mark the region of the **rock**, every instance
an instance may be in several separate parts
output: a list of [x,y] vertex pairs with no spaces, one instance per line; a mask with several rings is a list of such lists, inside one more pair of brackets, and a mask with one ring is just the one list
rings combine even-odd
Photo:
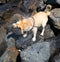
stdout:
[[60,29],[60,8],[56,9],[58,8],[56,8],[52,10],[51,13],[50,18],[52,19],[51,23],[52,22],[55,28]]
[[32,41],[33,33],[32,31],[28,31],[27,34],[26,38],[25,36],[24,38],[23,35],[20,35],[20,36],[16,42],[15,45],[16,43],[16,48],[19,49],[25,49],[29,46],[36,42],[39,42],[39,40],[44,40],[42,39],[43,37],[39,35],[41,30],[41,27],[37,33],[36,41],[34,42]]
[[[27,1],[23,0],[21,5],[20,8],[23,12],[26,11],[24,12],[29,12],[29,9],[31,11],[32,9],[32,11],[36,10],[37,7],[40,7],[40,10],[43,10],[44,9],[46,5],[43,3],[47,1],[45,0],[36,0],[38,1],[34,0],[30,1],[32,0],[25,0]],[[34,5],[33,3],[34,1]]]
[[0,28],[0,57],[1,57],[7,48],[7,44],[4,40],[5,34],[6,36],[6,31],[3,26],[1,27]]
[[15,49],[17,48],[13,47],[12,48],[8,48],[5,52],[0,58],[0,61],[3,62],[16,62],[17,55],[20,53]]
[[11,32],[6,35],[4,40],[5,40],[7,44],[7,48],[4,53],[0,58],[1,61],[4,62],[16,62],[17,55],[19,54],[19,53],[16,48],[15,45],[15,40],[11,37],[7,37],[12,34]]
[[59,49],[60,49],[60,34],[55,38],[56,42],[56,48]]
[[18,40],[17,40],[15,44],[17,49],[24,49],[28,47],[30,45],[34,43],[30,40],[32,40],[32,33],[30,33],[27,35],[28,36],[24,38],[23,36],[20,36]]
[[56,0],[57,3],[60,4],[60,0]]
[[0,17],[0,28],[4,23],[4,21],[2,17]]
[[53,62],[60,62],[60,52],[59,54],[55,56],[53,60],[55,61]]
[[48,4],[57,5],[57,0],[47,0],[47,2]]
[[[58,37],[51,38],[45,41],[40,42],[42,41],[40,39],[40,41],[35,43],[30,46],[27,47],[27,49],[21,51],[20,53],[20,57],[21,57],[23,62],[36,62],[34,61],[39,62],[41,62],[39,61],[44,62],[48,62],[49,59],[51,55],[53,55],[57,49],[60,49],[60,46],[57,45],[60,45],[60,41],[59,43],[60,39],[60,35],[56,36]],[[59,58],[57,61],[60,60]],[[57,57],[56,56],[56,58],[57,58]],[[55,58],[55,60],[56,60],[56,59]]]
[[4,12],[8,10],[12,9],[13,6],[16,6],[16,3],[10,3],[12,2],[5,4],[1,6],[0,7],[0,12]]
[[7,39],[6,37],[8,37],[8,35],[6,36],[5,35],[5,40],[7,42],[8,48],[16,46],[15,45],[15,41],[12,37],[8,38]]
[[26,49],[22,51],[21,50],[20,57],[22,58],[23,62],[46,62],[44,61],[48,62],[50,55],[50,43],[48,42],[42,42],[40,41],[36,43],[31,46],[30,46]]
[[0,0],[0,3],[6,3],[6,0]]
[[5,41],[1,41],[3,42],[0,42],[0,57],[3,55],[7,48],[7,43]]
[[51,38],[55,37],[54,32],[51,30],[50,25],[47,25],[45,29],[44,36],[44,38],[45,40]]
[[[5,17],[8,17],[13,14],[11,14],[18,10],[16,10],[13,12],[14,7],[16,9],[17,8],[17,4],[18,2],[9,2],[0,6],[0,16],[4,17],[3,15],[6,14],[7,16],[5,16]],[[6,12],[6,13],[5,13]],[[8,13],[7,12],[8,12]],[[11,12],[11,13],[10,12]],[[7,14],[6,13],[7,13]]]

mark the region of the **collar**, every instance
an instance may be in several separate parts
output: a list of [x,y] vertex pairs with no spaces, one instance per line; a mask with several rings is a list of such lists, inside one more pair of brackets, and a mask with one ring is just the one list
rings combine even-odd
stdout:
[[33,26],[31,27],[36,27],[37,28],[39,26],[35,26],[35,20],[33,16],[31,17],[33,20]]

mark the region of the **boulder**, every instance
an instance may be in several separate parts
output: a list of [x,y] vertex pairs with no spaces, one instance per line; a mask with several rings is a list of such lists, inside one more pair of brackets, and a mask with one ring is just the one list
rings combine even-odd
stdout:
[[56,48],[59,49],[60,49],[60,34],[55,38],[56,42]]
[[[23,0],[21,4],[20,8],[23,12],[27,12],[36,10],[37,7],[39,7],[41,11],[42,10],[44,9],[46,5],[43,3],[47,1],[45,0],[36,0],[38,1],[34,0],[30,1],[32,0]],[[33,3],[34,1],[34,5]]]
[[48,42],[42,42],[40,41],[30,46],[26,49],[20,52],[20,56],[23,62],[48,62],[50,55],[50,43]]
[[16,62],[17,55],[20,53],[15,49],[17,48],[13,47],[10,47],[12,48],[7,48],[7,49],[4,53],[0,58],[0,61],[3,62]]
[[6,29],[5,31],[4,27],[0,27],[0,58],[2,56],[7,48],[7,44],[4,39],[4,38],[6,34]]
[[54,57],[53,61],[56,62],[60,62],[60,53]]
[[45,40],[51,38],[55,37],[55,35],[53,31],[50,27],[50,25],[47,25],[45,29],[44,36],[44,38]]
[[49,4],[56,5],[58,4],[57,1],[57,0],[47,0],[48,5]]
[[[27,47],[27,49],[23,50],[20,52],[20,56],[23,62],[36,62],[34,61],[39,62],[41,61],[42,62],[48,62],[49,58],[56,52],[54,51],[57,51],[57,49],[60,49],[60,46],[57,45],[60,45],[60,41],[59,43],[60,39],[60,35],[56,36],[58,37],[51,38],[45,41],[40,40],[40,41],[35,43],[30,46]],[[55,58],[55,62],[57,60],[59,62],[60,58],[56,59]],[[53,60],[51,61],[53,62]],[[55,55],[56,55],[57,54],[55,54]],[[52,58],[53,58],[53,57],[52,56]],[[57,57],[56,56],[56,58],[57,58]]]
[[0,3],[6,3],[6,0],[0,0]]
[[[7,47],[6,49],[0,58],[0,60],[1,62],[16,62],[17,55],[20,53],[17,50],[15,46],[15,40],[12,37],[8,37],[9,35],[13,34],[11,32],[9,33],[5,36],[4,40],[6,43],[7,44]],[[1,47],[4,46],[4,44],[3,45],[1,45]],[[4,49],[1,52],[3,52]],[[5,47],[2,47],[5,48]],[[7,37],[8,37],[8,38]]]
[[56,0],[56,1],[60,6],[60,0]]
[[58,8],[56,8],[52,10],[51,13],[50,18],[52,19],[51,23],[52,22],[55,28],[60,29],[60,8],[56,9]]

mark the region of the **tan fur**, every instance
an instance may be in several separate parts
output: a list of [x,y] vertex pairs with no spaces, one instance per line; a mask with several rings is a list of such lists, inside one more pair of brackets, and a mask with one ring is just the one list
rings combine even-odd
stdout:
[[[43,27],[43,29],[40,35],[42,35],[42,36],[44,35],[45,27],[46,26],[48,20],[48,17],[50,15],[50,12],[49,11],[46,11],[46,12],[39,12],[33,16],[26,19],[24,19],[22,20],[20,19],[17,23],[13,23],[13,25],[14,27],[18,27],[21,28],[21,30],[23,34],[23,31],[28,31],[32,29],[33,33],[34,33],[34,35],[32,39],[34,41],[36,40],[37,27],[40,27],[41,26]],[[34,17],[32,18],[32,17]],[[33,19],[34,18],[34,20]],[[33,27],[33,29],[32,28]],[[20,20],[21,20],[21,21]],[[34,26],[33,26],[34,25]]]

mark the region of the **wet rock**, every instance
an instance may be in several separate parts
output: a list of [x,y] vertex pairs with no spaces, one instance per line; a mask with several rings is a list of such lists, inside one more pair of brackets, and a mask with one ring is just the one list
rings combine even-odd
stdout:
[[51,30],[50,25],[47,25],[45,29],[44,38],[45,40],[51,38],[55,37],[54,32]]
[[52,22],[55,28],[60,29],[60,8],[56,9],[58,8],[56,8],[52,10],[51,13],[50,18],[52,19],[51,23]]
[[36,43],[31,46],[30,46],[25,50],[21,51],[20,56],[22,58],[23,62],[43,62],[47,61],[48,62],[48,60],[50,56],[50,43],[48,42],[40,42],[40,41]]

